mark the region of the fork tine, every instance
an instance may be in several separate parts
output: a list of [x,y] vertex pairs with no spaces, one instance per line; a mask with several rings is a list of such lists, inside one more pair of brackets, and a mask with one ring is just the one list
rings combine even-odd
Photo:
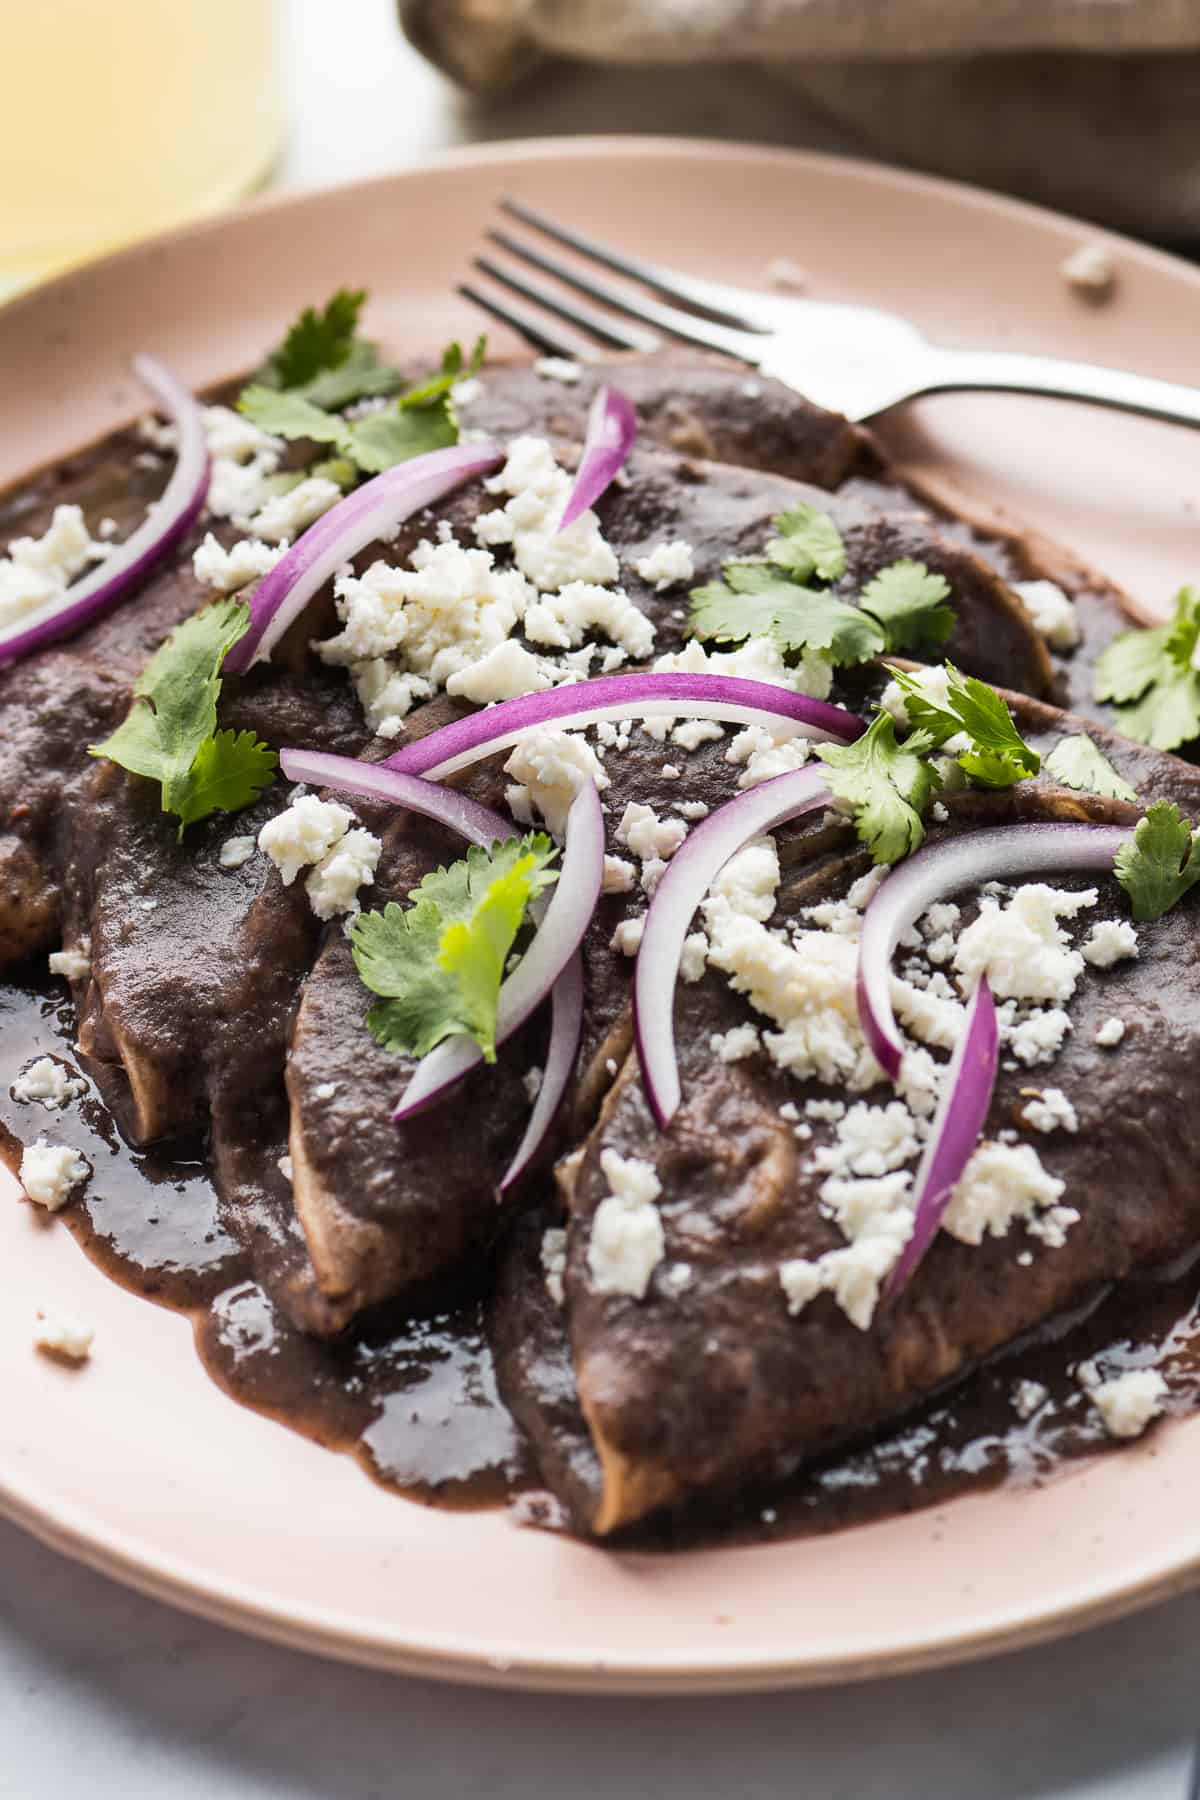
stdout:
[[587,360],[591,347],[576,339],[549,327],[547,323],[509,305],[470,283],[460,283],[455,290],[458,294],[523,337],[533,348],[544,354],[562,357],[570,361]]
[[718,323],[745,330],[764,331],[772,328],[755,314],[754,295],[741,296],[737,290],[687,275],[674,269],[633,256],[595,238],[566,226],[537,209],[506,195],[498,205],[514,218],[595,262],[634,279],[669,300],[674,300],[698,311]]
[[576,291],[584,293],[617,311],[657,327],[667,334],[734,357],[749,364],[757,364],[759,351],[766,340],[760,340],[753,334],[702,320],[659,302],[613,286],[579,269],[570,266],[502,230],[490,228],[487,235],[502,247]]
[[660,340],[651,333],[620,325],[609,315],[602,314],[581,301],[572,299],[507,269],[489,257],[480,255],[473,258],[474,266],[500,284],[590,332],[603,344],[613,348],[652,353],[661,347]]

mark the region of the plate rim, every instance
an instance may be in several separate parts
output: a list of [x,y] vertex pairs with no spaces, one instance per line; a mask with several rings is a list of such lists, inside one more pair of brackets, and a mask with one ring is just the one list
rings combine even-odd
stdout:
[[[1033,1645],[1098,1624],[1193,1586],[1200,1578],[1200,1524],[1187,1548],[1143,1556],[1132,1573],[1108,1573],[1032,1617],[1025,1605],[950,1631],[931,1631],[869,1651],[852,1647],[811,1660],[799,1645],[788,1657],[703,1649],[692,1662],[674,1650],[598,1660],[577,1648],[527,1648],[510,1659],[487,1656],[470,1640],[400,1629],[381,1618],[368,1638],[359,1618],[282,1602],[265,1591],[210,1575],[184,1558],[149,1548],[108,1527],[89,1527],[85,1507],[39,1494],[36,1481],[23,1481],[0,1465],[0,1513],[50,1546],[100,1573],[198,1616],[292,1648],[398,1673],[479,1685],[559,1692],[661,1695],[745,1692],[831,1684],[911,1672]],[[1200,289],[1200,270],[1171,252],[1055,210],[958,181],[859,158],[750,142],[639,134],[596,134],[567,137],[524,138],[448,148],[348,182],[323,183],[261,196],[245,205],[181,225],[64,272],[0,306],[0,328],[17,331],[43,302],[86,290],[114,269],[139,263],[205,237],[219,238],[232,222],[250,215],[301,213],[315,202],[335,204],[419,180],[442,169],[601,158],[635,162],[648,157],[698,165],[715,159],[805,168],[932,197],[994,215],[1075,232],[1120,249],[1122,256]],[[1060,1485],[1087,1473],[1092,1461],[1055,1477]],[[1200,1428],[1198,1419],[1167,1426],[1174,1433]],[[952,1504],[971,1507],[975,1497],[966,1494]]]

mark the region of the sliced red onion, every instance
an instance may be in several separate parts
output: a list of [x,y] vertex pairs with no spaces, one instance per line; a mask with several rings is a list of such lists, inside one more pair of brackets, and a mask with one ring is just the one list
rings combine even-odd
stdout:
[[886,1285],[885,1296],[896,1295],[906,1285],[933,1241],[957,1183],[979,1140],[989,1109],[997,1073],[999,1037],[995,1006],[986,974],[980,980],[968,1006],[964,1027],[946,1072],[943,1092],[914,1181],[915,1213],[911,1235]]
[[857,715],[841,707],[801,695],[777,685],[734,676],[672,672],[613,676],[568,684],[494,705],[469,715],[411,743],[389,757],[383,766],[440,780],[515,743],[537,728],[569,729],[610,719],[683,716],[759,725],[778,731],[781,721],[794,727],[796,735],[850,742],[862,735],[866,725]]
[[438,821],[471,842],[490,849],[495,842],[509,839],[515,831],[511,820],[452,789],[372,763],[331,754],[284,748],[280,753],[280,765],[285,778],[396,805]]
[[896,1024],[890,998],[891,960],[901,936],[932,903],[965,886],[996,878],[1019,877],[1049,870],[1111,870],[1116,850],[1132,836],[1129,829],[1078,824],[1040,823],[964,833],[940,844],[926,846],[894,869],[867,907],[861,932],[857,984],[860,1021],[870,1049],[893,1081],[899,1075],[904,1046]]
[[[392,803],[434,819],[486,848],[512,835],[512,821],[448,788],[373,764],[329,754],[286,749],[279,754],[285,778]],[[500,1184],[501,1195],[513,1187],[535,1160],[551,1128],[573,1072],[582,1034],[584,985],[581,957],[577,949],[553,984],[551,1030],[543,1081],[519,1148]]]
[[73,633],[118,604],[189,530],[203,508],[209,481],[209,458],[201,409],[191,394],[164,365],[146,354],[133,358],[134,372],[172,422],[177,436],[176,464],[166,488],[139,527],[88,574],[72,583],[64,593],[0,630],[0,666],[9,664],[50,643]]
[[[591,921],[602,888],[605,848],[604,820],[596,785],[589,779],[582,784],[567,817],[564,852],[559,874],[533,938],[513,973],[506,978],[499,991],[495,1039],[497,1047],[511,1037],[544,1001],[579,946]],[[421,1060],[392,1117],[398,1123],[440,1101],[481,1059],[482,1053],[475,1040],[461,1034],[443,1041]]]
[[549,1134],[574,1072],[582,1037],[584,1008],[584,985],[582,955],[577,951],[567,964],[553,988],[551,1030],[542,1082],[520,1146],[499,1184],[499,1193],[502,1198],[517,1184],[537,1158]]
[[606,383],[598,389],[589,410],[581,458],[574,485],[557,528],[559,532],[572,523],[602,496],[628,459],[637,434],[637,416],[632,401],[620,390]]
[[498,447],[487,442],[453,446],[415,457],[367,481],[312,524],[257,585],[250,597],[250,629],[228,653],[223,664],[227,673],[241,673],[270,656],[271,650],[321,587],[360,550],[389,533],[422,508],[437,501],[471,477],[493,470],[503,459]]
[[674,994],[685,941],[695,912],[723,866],[750,841],[800,814],[831,803],[831,795],[819,767],[785,773],[766,781],[720,807],[691,832],[662,875],[648,910],[636,964],[634,992],[635,1035],[648,1101],[660,1129],[667,1130],[681,1099],[673,1022]]

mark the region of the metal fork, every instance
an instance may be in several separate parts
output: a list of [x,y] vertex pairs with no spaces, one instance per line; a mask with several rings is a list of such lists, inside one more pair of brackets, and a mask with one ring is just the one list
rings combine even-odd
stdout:
[[[770,295],[710,281],[636,257],[572,229],[519,201],[505,198],[500,207],[531,230],[568,248],[579,260],[564,260],[539,243],[495,227],[486,235],[510,256],[552,278],[554,286],[484,254],[473,265],[502,289],[540,307],[536,315],[473,283],[463,283],[458,291],[545,353],[585,360],[597,345],[649,353],[661,348],[663,335],[720,352],[783,382],[816,402],[860,422],[917,395],[960,390],[1004,390],[1074,399],[1200,427],[1200,389],[1085,362],[1000,351],[947,348],[929,343],[910,322],[892,313],[855,304]],[[614,283],[587,265],[599,265],[639,285]],[[564,333],[553,321],[563,318],[588,336],[584,339]]]

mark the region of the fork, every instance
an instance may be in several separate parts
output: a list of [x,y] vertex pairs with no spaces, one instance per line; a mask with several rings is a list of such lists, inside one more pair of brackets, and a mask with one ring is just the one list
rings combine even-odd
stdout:
[[[553,279],[554,287],[486,254],[473,258],[474,266],[508,294],[516,294],[543,310],[536,315],[472,283],[459,284],[459,294],[511,327],[541,352],[579,361],[599,346],[648,354],[661,348],[663,335],[717,351],[784,383],[818,404],[861,422],[918,395],[964,390],[1004,390],[1079,400],[1200,427],[1200,389],[1087,362],[1002,351],[949,348],[932,344],[905,318],[873,307],[766,294],[704,279],[637,257],[568,227],[522,202],[504,197],[500,208],[539,236],[537,243],[496,226],[486,236],[511,257]],[[583,260],[565,260],[543,246],[548,237]],[[639,285],[613,283],[587,265],[598,265]],[[586,340],[563,332],[552,320],[561,318],[588,335]]]

